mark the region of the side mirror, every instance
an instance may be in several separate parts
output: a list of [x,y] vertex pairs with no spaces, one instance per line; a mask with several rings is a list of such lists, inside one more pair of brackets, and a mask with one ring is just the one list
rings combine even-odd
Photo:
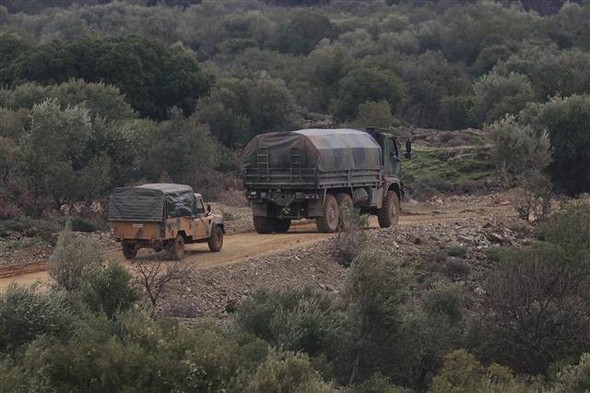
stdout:
[[404,155],[405,158],[410,159],[412,158],[412,147],[411,142],[408,138],[405,143],[405,147],[406,151]]
[[208,204],[206,207],[207,214],[211,214],[211,205]]

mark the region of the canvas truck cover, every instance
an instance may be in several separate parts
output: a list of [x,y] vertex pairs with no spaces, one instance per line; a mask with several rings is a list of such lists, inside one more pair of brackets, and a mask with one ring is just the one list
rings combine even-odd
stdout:
[[258,167],[257,159],[260,149],[267,150],[269,167],[273,169],[286,169],[290,167],[290,161],[293,149],[297,149],[304,154],[303,163],[305,168],[314,168],[321,172],[366,169],[372,170],[381,168],[381,148],[371,135],[362,131],[350,129],[303,129],[297,131],[273,133],[258,135],[245,147],[242,162],[242,171]]
[[192,214],[191,210],[194,198],[192,188],[186,185],[163,183],[157,183],[133,187],[125,187],[115,188],[111,194],[109,204],[109,220],[114,221],[144,221],[159,222],[163,220],[165,212],[167,217],[178,217]]

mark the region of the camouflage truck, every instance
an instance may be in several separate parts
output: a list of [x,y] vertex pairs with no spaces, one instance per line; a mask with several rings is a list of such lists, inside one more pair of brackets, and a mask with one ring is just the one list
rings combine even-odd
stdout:
[[207,242],[211,252],[217,252],[221,250],[225,231],[222,215],[212,213],[210,205],[205,206],[200,194],[194,192],[190,186],[178,184],[158,183],[131,187],[123,187],[114,189],[110,195],[108,220],[110,221],[111,230],[116,240],[121,243],[124,257],[130,259],[135,257],[139,249],[144,247],[153,248],[156,252],[164,249],[175,259],[181,259],[184,254],[185,244]]
[[[283,233],[288,231],[292,220],[303,219],[315,219],[319,232],[336,232],[342,224],[341,212],[345,209],[358,208],[362,214],[366,213],[376,215],[381,227],[390,227],[398,222],[400,211],[400,200],[404,193],[401,178],[401,162],[397,141],[392,135],[380,130],[371,128],[364,131],[349,129],[306,129],[295,131],[264,134],[256,136],[244,149],[241,171],[246,197],[251,203],[254,226],[258,233]],[[408,142],[406,155],[409,159],[411,147]]]

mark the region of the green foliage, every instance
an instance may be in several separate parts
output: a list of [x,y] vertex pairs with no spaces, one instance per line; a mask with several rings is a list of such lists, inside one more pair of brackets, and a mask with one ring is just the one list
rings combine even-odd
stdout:
[[588,331],[586,327],[590,320],[590,301],[585,290],[588,284],[588,264],[572,263],[569,252],[554,245],[542,245],[528,250],[511,250],[500,254],[500,265],[490,276],[485,287],[487,293],[485,322],[488,338],[481,341],[485,358],[501,362],[520,372],[535,373],[545,372],[550,365],[556,362],[588,351]]
[[391,111],[391,107],[387,101],[380,101],[378,102],[368,102],[360,104],[358,108],[358,114],[356,118],[353,122],[354,127],[362,128],[369,126],[388,129],[398,124],[398,122],[394,117]]
[[582,393],[590,390],[590,353],[585,353],[580,358],[578,364],[566,366],[559,371],[557,375],[558,382],[557,383],[557,392],[561,392]]
[[158,41],[138,36],[115,38],[83,38],[64,43],[57,41],[35,47],[15,60],[16,74],[15,79],[2,79],[3,84],[12,84],[18,80],[26,80],[44,83],[61,83],[73,78],[81,78],[88,82],[102,82],[117,86],[125,96],[129,103],[140,115],[158,119],[166,119],[168,110],[176,106],[182,109],[185,115],[190,115],[197,99],[209,90],[209,81],[201,72],[194,57],[189,53],[179,48],[168,48]]
[[21,84],[12,89],[0,90],[0,106],[14,110],[21,108],[33,108],[35,104],[39,104],[49,98],[55,99],[63,106],[73,106],[83,104],[88,109],[91,119],[97,116],[112,120],[133,118],[136,116],[129,104],[124,101],[124,97],[117,87],[101,83],[87,83],[80,79],[75,79],[60,84],[44,86],[34,82]]
[[[205,326],[196,326],[189,330],[170,321],[156,321],[138,312],[128,312],[115,321],[109,321],[105,316],[87,317],[79,323],[77,332],[66,343],[38,341],[29,348],[22,361],[25,376],[20,384],[37,385],[36,392],[43,385],[48,392],[53,390],[76,392],[132,391],[156,392],[167,391],[185,391],[216,392],[232,388],[238,373],[261,362],[267,354],[251,352],[252,340],[239,340],[221,335],[216,329]],[[242,391],[238,385],[237,391]]]
[[177,182],[193,184],[200,171],[209,171],[216,166],[220,159],[217,144],[211,136],[207,127],[199,123],[195,117],[186,118],[177,112],[172,112],[170,120],[161,123],[154,127],[149,127],[147,132],[140,130],[133,138],[145,138],[141,143],[145,155],[141,166],[144,178],[157,181],[168,177]]
[[398,389],[393,385],[391,385],[387,378],[380,374],[375,374],[370,378],[362,383],[353,385],[345,390],[346,393],[399,393],[402,391]]
[[323,383],[319,375],[311,367],[307,359],[299,355],[271,352],[270,356],[258,368],[254,373],[243,391],[246,393],[261,393],[270,392],[293,393],[328,393],[333,391],[328,384]]
[[96,243],[90,239],[75,235],[71,229],[71,225],[68,221],[65,228],[60,235],[49,264],[49,274],[60,288],[70,291],[79,289],[86,277],[96,274],[100,267],[102,257],[100,249]]
[[359,112],[359,106],[364,103],[370,101],[378,101],[385,100],[389,105],[390,109],[394,114],[403,97],[403,84],[394,74],[388,71],[380,71],[376,69],[369,69],[362,68],[349,71],[340,81],[338,86],[337,97],[334,103],[334,113],[337,119],[344,121],[355,119]]
[[96,313],[100,312],[104,312],[108,318],[114,318],[117,313],[121,313],[130,309],[139,298],[139,292],[133,281],[133,277],[122,264],[115,261],[110,261],[106,267],[102,268],[93,274],[85,277],[81,285],[81,291],[84,302],[90,310]]
[[242,79],[233,79],[221,80],[208,97],[199,101],[197,108],[200,120],[208,125],[213,135],[225,145],[230,147],[243,146],[255,135],[266,132],[289,130],[296,126],[299,120],[295,114],[296,110],[295,103],[291,94],[282,81],[272,78],[262,78],[258,79],[244,78]]
[[250,299],[242,303],[235,317],[235,323],[240,329],[263,339],[278,348],[295,352],[303,352],[311,356],[316,356],[324,352],[329,351],[338,335],[339,327],[339,304],[333,295],[306,288],[301,290],[270,291],[264,290],[258,292]]
[[550,167],[552,180],[558,191],[573,195],[587,191],[590,187],[590,173],[584,169],[590,165],[590,130],[587,125],[590,121],[590,95],[574,95],[566,98],[556,97],[547,103],[534,105],[528,108],[523,115],[525,122],[530,124],[537,129],[547,129],[553,150],[553,163]]
[[0,294],[0,351],[14,353],[22,346],[32,341],[37,337],[43,335],[49,335],[60,337],[67,335],[71,327],[72,318],[64,294],[56,291],[42,292],[36,287],[25,288],[10,284],[5,293]]
[[551,154],[551,146],[548,134],[543,131],[539,132],[529,125],[519,123],[515,116],[509,115],[489,126],[490,137],[493,143],[492,154],[492,159],[498,171],[502,174],[505,183],[508,187],[514,179],[521,181],[529,177],[534,173],[543,171],[552,163]]
[[504,392],[509,393],[524,393],[529,391],[528,387],[514,380],[510,370],[502,366],[495,364],[485,367],[471,354],[464,349],[460,349],[452,352],[446,355],[443,367],[439,375],[434,378],[432,388],[432,393],[462,393],[475,392],[498,393]]
[[505,76],[490,72],[479,79],[474,85],[473,116],[478,124],[488,124],[504,117],[510,114],[516,114],[526,106],[529,102],[534,101],[534,94],[531,84],[526,76],[514,73]]
[[417,56],[413,56],[406,59],[399,64],[401,77],[405,83],[407,95],[401,114],[405,120],[424,127],[436,127],[446,129],[462,128],[471,125],[468,113],[470,105],[470,89],[471,81],[465,69],[446,60],[441,53],[426,52]]
[[308,11],[304,11],[295,14],[290,21],[277,31],[276,36],[270,46],[284,53],[291,53],[297,55],[308,55],[323,38],[329,38],[333,35],[334,28],[329,18],[324,15]]
[[590,218],[590,206],[583,203],[574,203],[563,210],[554,214],[549,220],[541,225],[537,231],[537,237],[542,240],[558,247],[568,254],[571,262],[575,264],[586,264],[590,255],[590,229],[588,225]]
[[459,246],[449,246],[444,249],[445,252],[448,256],[455,257],[465,258],[467,254],[467,250],[465,247]]

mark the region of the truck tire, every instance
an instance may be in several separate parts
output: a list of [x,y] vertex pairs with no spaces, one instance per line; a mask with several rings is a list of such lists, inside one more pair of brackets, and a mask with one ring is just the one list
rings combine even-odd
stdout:
[[223,243],[223,231],[220,226],[215,226],[212,233],[210,238],[208,240],[208,246],[210,251],[213,252],[218,252],[221,250]]
[[122,245],[122,252],[125,258],[128,259],[133,259],[137,255],[138,249],[137,245],[135,243],[123,242]]
[[351,220],[353,209],[353,201],[351,196],[347,193],[339,193],[336,198],[339,206],[339,228],[342,230],[347,225],[347,220]]
[[254,215],[253,220],[254,227],[257,233],[262,234],[268,234],[272,232],[273,230],[273,223],[271,218],[265,217],[259,217],[255,216]]
[[399,220],[400,210],[400,204],[399,195],[394,191],[388,191],[383,202],[382,208],[379,210],[377,215],[379,224],[381,228],[387,228],[397,224]]
[[323,217],[316,218],[316,224],[318,231],[325,233],[332,233],[337,231],[339,227],[339,207],[338,203],[336,199],[333,195],[329,194],[326,197],[323,208]]
[[287,233],[290,227],[291,223],[291,219],[274,219],[273,226],[274,232],[279,233]]
[[179,260],[181,260],[184,254],[185,248],[185,244],[183,236],[180,234],[178,234],[175,240],[173,240],[168,243],[167,250],[172,259]]

